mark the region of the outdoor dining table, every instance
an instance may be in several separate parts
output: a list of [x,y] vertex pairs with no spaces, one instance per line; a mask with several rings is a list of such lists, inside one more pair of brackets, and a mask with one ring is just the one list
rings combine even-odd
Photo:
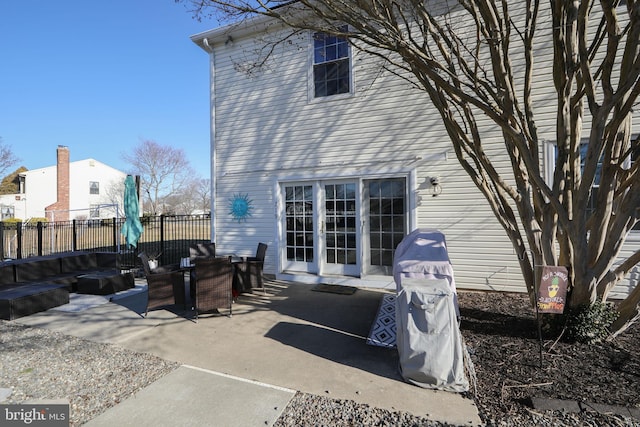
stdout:
[[[234,255],[226,255],[219,258],[229,258],[232,265],[234,274],[232,288],[233,296],[234,300],[241,292],[247,291],[245,284],[244,275],[246,269],[245,265],[244,258]],[[189,296],[190,295],[191,281],[196,279],[191,273],[195,271],[195,264],[191,258],[182,258],[180,264],[180,270],[186,273],[189,273],[189,279],[186,290]]]

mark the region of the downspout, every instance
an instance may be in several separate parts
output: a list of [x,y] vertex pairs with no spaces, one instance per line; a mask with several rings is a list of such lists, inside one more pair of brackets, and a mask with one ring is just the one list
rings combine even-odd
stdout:
[[216,104],[215,99],[216,95],[215,88],[215,56],[213,46],[210,45],[207,38],[203,38],[203,44],[210,56],[210,153],[211,169],[210,192],[211,196],[210,209],[211,242],[216,242],[216,234],[217,228],[216,224],[217,214],[217,170],[216,166],[217,162],[216,147]]

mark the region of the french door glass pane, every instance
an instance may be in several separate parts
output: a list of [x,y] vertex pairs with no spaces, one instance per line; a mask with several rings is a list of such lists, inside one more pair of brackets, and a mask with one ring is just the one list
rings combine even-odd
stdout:
[[377,266],[392,266],[394,250],[405,235],[405,213],[406,209],[405,192],[405,179],[388,179],[386,180],[371,180],[367,181],[369,197],[369,222],[370,264]]
[[325,185],[325,227],[326,257],[327,263],[336,264],[349,264],[354,265],[357,263],[356,248],[356,192],[356,183],[345,183],[343,184],[331,184]]
[[302,186],[291,186],[285,187],[285,205],[286,241],[287,247],[286,252],[288,261],[308,262],[307,263],[313,262],[314,258],[313,241],[313,195],[312,186],[308,185]]

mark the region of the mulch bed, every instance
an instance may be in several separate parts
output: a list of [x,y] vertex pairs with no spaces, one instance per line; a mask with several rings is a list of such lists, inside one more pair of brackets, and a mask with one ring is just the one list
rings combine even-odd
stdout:
[[[592,345],[582,344],[570,344],[550,338],[543,338],[541,355],[535,311],[531,308],[527,295],[502,293],[458,292],[461,317],[461,330],[472,359],[477,379],[477,385],[474,396],[484,422],[488,425],[516,425],[522,417],[535,419],[536,411],[531,400],[558,399],[583,403],[605,404],[640,409],[640,325],[636,324],[623,334],[612,341]],[[607,415],[586,414],[584,419],[577,418],[576,426],[583,422],[598,425],[636,425],[634,420],[629,424]]]

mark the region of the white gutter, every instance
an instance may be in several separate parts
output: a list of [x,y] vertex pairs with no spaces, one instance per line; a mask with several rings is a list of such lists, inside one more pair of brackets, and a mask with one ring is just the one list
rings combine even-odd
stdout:
[[257,15],[242,20],[236,23],[230,24],[210,30],[195,34],[190,37],[191,40],[206,51],[210,52],[214,45],[224,43],[233,32],[233,39],[238,39],[267,29],[269,24],[273,25],[275,19],[262,15]]

